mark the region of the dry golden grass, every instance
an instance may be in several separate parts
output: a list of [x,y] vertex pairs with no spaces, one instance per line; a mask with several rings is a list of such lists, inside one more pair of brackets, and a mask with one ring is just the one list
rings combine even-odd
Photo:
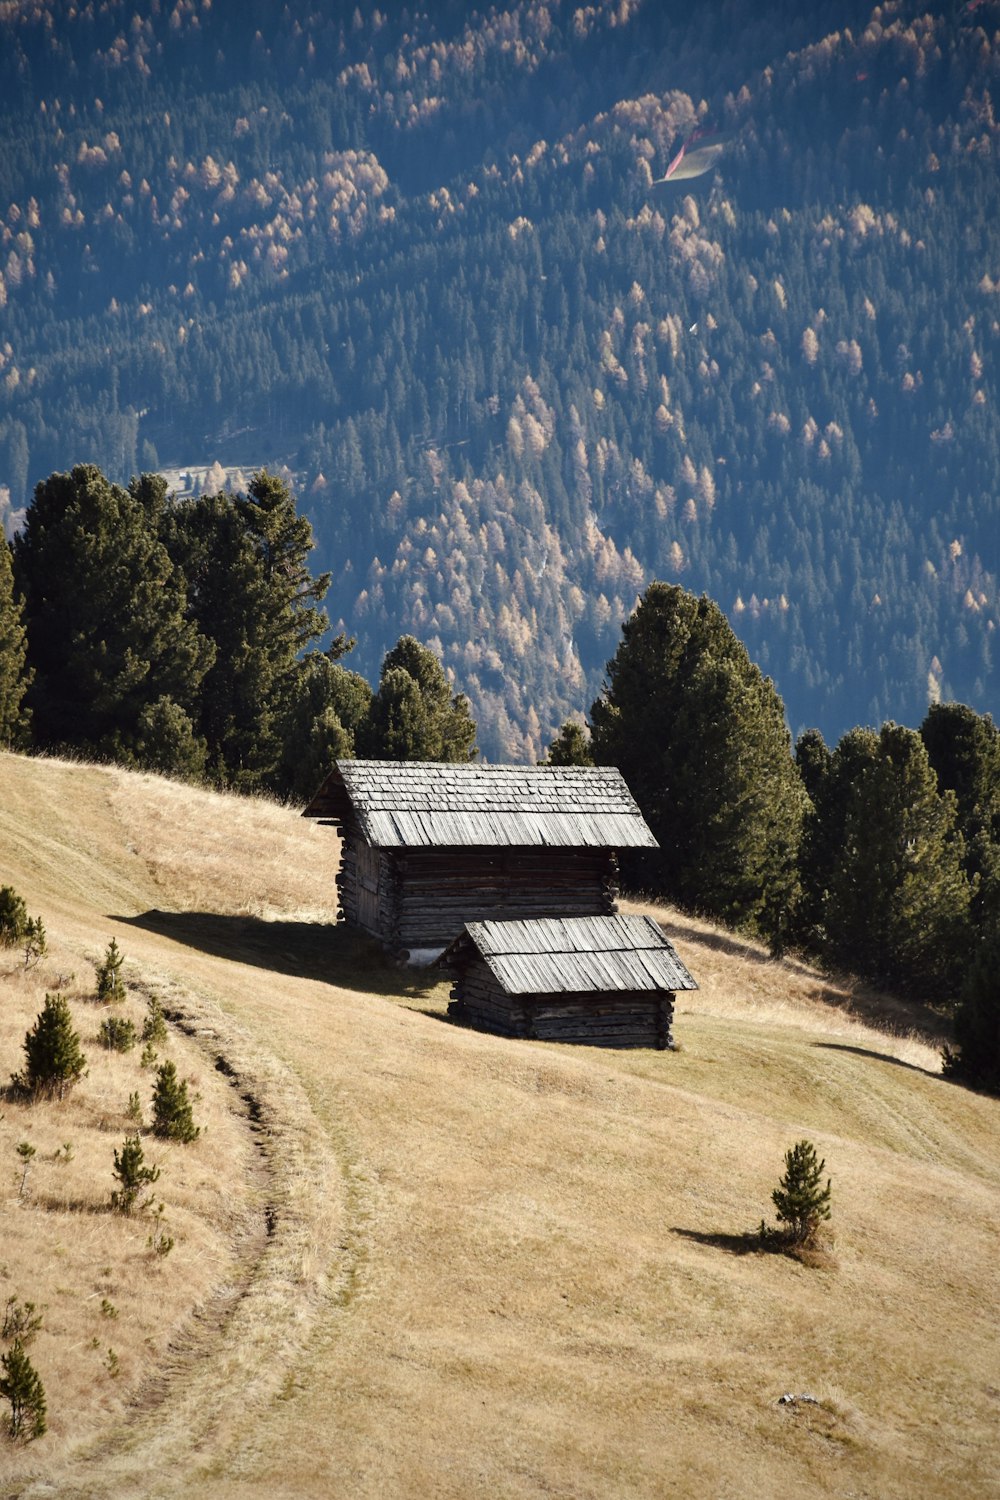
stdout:
[[[277,806],[236,801],[118,772],[0,757],[5,853],[0,882],[13,882],[60,940],[78,977],[113,933],[141,974],[166,987],[195,1035],[176,1037],[206,1097],[215,1055],[236,1059],[240,1090],[224,1082],[204,1150],[225,1124],[254,1168],[242,1188],[226,1180],[226,1209],[263,1192],[275,1230],[262,1248],[228,1244],[244,1275],[229,1295],[222,1261],[210,1266],[204,1323],[179,1315],[170,1356],[149,1353],[156,1405],[124,1373],[115,1386],[137,1404],[96,1413],[90,1443],[65,1428],[5,1460],[62,1495],[719,1497],[773,1494],[976,1499],[999,1490],[1000,1369],[993,1317],[1000,1290],[1000,1105],[942,1081],[929,1017],[897,1012],[673,912],[659,913],[702,987],[678,1008],[678,1054],[624,1053],[500,1040],[446,1024],[446,988],[400,974],[330,921],[337,838]],[[834,1180],[833,1265],[813,1270],[780,1256],[743,1253],[742,1233],[766,1215],[786,1147],[805,1134],[816,1143]],[[95,1371],[86,1347],[52,1370],[37,1355],[53,1414],[76,1410]],[[250,1149],[239,1091],[267,1100],[266,1150]],[[217,1200],[200,1209],[204,1231],[230,1232]],[[4,1221],[59,1219],[7,1203]],[[55,1257],[39,1237],[17,1256]],[[0,1068],[16,1067],[17,1022]],[[43,1163],[46,1180],[79,1164]],[[785,1391],[817,1399],[779,1406]],[[156,1269],[168,1276],[181,1246]]]

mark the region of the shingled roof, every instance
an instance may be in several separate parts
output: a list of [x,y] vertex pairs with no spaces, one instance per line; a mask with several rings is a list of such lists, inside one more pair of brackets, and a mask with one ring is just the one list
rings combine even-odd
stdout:
[[599,992],[680,991],[699,988],[656,922],[646,916],[612,915],[467,923],[465,932],[447,947],[439,960],[445,968],[459,967],[474,948],[509,995]]
[[339,760],[303,814],[339,824],[355,824],[371,847],[386,849],[425,847],[553,846],[614,849],[658,846],[618,770],[610,767],[564,767]]

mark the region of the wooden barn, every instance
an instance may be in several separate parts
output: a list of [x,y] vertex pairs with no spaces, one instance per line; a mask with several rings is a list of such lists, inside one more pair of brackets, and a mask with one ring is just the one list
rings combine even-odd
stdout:
[[462,931],[464,924],[493,918],[604,915],[617,911],[617,848],[657,847],[618,769],[340,760],[303,814],[340,827],[343,843],[338,888],[343,919],[377,937],[395,956],[430,959]]
[[448,1013],[478,1028],[508,1036],[617,1047],[671,1048],[674,998],[678,991],[697,989],[696,983],[657,924],[646,916],[608,916],[474,922],[447,948],[439,961],[455,981]]

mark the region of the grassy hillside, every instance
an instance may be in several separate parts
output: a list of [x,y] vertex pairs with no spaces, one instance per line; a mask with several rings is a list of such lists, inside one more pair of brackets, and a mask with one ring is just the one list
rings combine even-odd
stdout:
[[[814,1495],[983,1497],[1000,1483],[994,1434],[1000,1406],[1000,1365],[990,1313],[1000,1298],[1000,1104],[943,1083],[919,1017],[896,1013],[670,910],[659,913],[702,987],[678,1008],[679,1054],[615,1053],[490,1038],[446,1024],[444,986],[423,987],[330,925],[337,838],[285,809],[217,796],[118,771],[1,756],[2,884],[13,883],[49,928],[51,952],[37,973],[0,975],[0,1076],[21,1066],[21,1041],[47,989],[68,988],[92,1073],[62,1106],[4,1103],[0,1131],[4,1228],[0,1292],[46,1303],[45,1328],[30,1348],[49,1395],[50,1433],[29,1448],[0,1447],[0,1493],[66,1495],[501,1496]],[[91,966],[113,932],[129,959],[133,1008],[153,986],[175,1020],[166,1051],[195,1082],[205,1134],[193,1146],[153,1149],[177,1245],[168,1258],[151,1257],[143,1231],[105,1213],[123,1095],[143,1082],[136,1055],[108,1061],[91,1042],[100,1018],[87,997]],[[766,1215],[784,1149],[804,1134],[816,1142],[834,1179],[833,1264],[822,1270],[740,1250],[738,1235]],[[27,1197],[18,1200],[15,1145],[28,1138],[39,1146]],[[816,1403],[777,1404],[784,1392],[814,1395]],[[71,1163],[52,1159],[67,1138],[77,1143]],[[108,1345],[119,1354],[118,1378],[106,1370]]]

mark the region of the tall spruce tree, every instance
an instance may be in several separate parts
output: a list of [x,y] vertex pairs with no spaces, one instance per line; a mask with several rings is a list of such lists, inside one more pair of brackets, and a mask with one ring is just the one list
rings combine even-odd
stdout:
[[797,741],[795,759],[809,801],[804,822],[799,861],[800,893],[793,940],[817,956],[830,957],[830,941],[825,918],[831,878],[837,867],[844,844],[846,820],[852,789],[864,770],[873,764],[878,754],[878,735],[868,728],[856,728],[847,732],[831,752],[816,729],[807,731]]
[[262,470],[254,476],[245,496],[217,494],[182,503],[163,515],[162,534],[171,557],[187,581],[189,618],[215,647],[215,660],[204,681],[198,727],[207,742],[209,770],[218,780],[246,790],[274,783],[283,748],[283,734],[297,686],[298,654],[321,636],[329,622],[319,605],[328,588],[329,574],[313,578],[305,564],[314,542],[308,520],[297,514],[294,497],[283,480]]
[[155,534],[166,487],[124,488],[110,483],[96,466],[80,465],[67,474],[54,474],[38,485],[14,547],[15,578],[25,597],[29,665],[35,674],[26,699],[32,711],[35,742],[43,747],[73,746],[103,757],[141,761],[144,741],[143,715],[156,705],[172,704],[189,723],[213,650],[186,616],[186,583]]
[[314,793],[337,759],[354,757],[356,735],[369,714],[373,695],[369,683],[359,674],[344,668],[338,658],[343,652],[343,644],[331,651],[308,653],[299,663],[282,728],[282,751],[275,777],[276,789],[287,795],[306,798]]
[[775,944],[784,941],[797,891],[796,861],[806,798],[793,762],[782,702],[771,681],[761,675],[715,603],[659,581],[651,585],[623,629],[622,642],[607,669],[607,688],[591,709],[593,759],[619,766],[660,846],[658,853],[624,864],[625,875],[684,905],[735,923],[752,925]]
[[939,793],[937,780],[919,734],[888,722],[876,738],[871,731],[852,731],[844,758],[835,752],[832,785],[840,795],[828,798],[825,846],[832,854],[824,906],[826,957],[874,981],[930,998],[953,998],[962,976],[967,942],[970,886],[962,867],[964,850],[953,792]]
[[468,701],[462,693],[454,694],[436,654],[411,636],[403,636],[384,658],[378,691],[374,695],[366,722],[357,735],[359,753],[376,759],[469,762],[477,756],[476,726],[469,709]]
[[541,764],[552,766],[590,766],[594,765],[590,738],[585,728],[578,721],[566,720],[550,743],[545,757]]
[[973,888],[972,912],[975,923],[982,930],[1000,929],[1000,732],[989,714],[980,715],[963,703],[933,704],[919,730],[941,791],[954,791],[957,805],[957,821],[965,842],[964,866]]
[[10,548],[0,531],[0,747],[22,748],[27,742],[30,717],[24,706],[24,698],[31,679],[26,665],[27,639],[23,618],[23,607],[15,592]]
[[1000,1094],[1000,932],[994,931],[976,950],[962,988],[954,1021],[957,1050],[948,1049],[945,1054],[945,1072],[950,1076],[995,1094]]

